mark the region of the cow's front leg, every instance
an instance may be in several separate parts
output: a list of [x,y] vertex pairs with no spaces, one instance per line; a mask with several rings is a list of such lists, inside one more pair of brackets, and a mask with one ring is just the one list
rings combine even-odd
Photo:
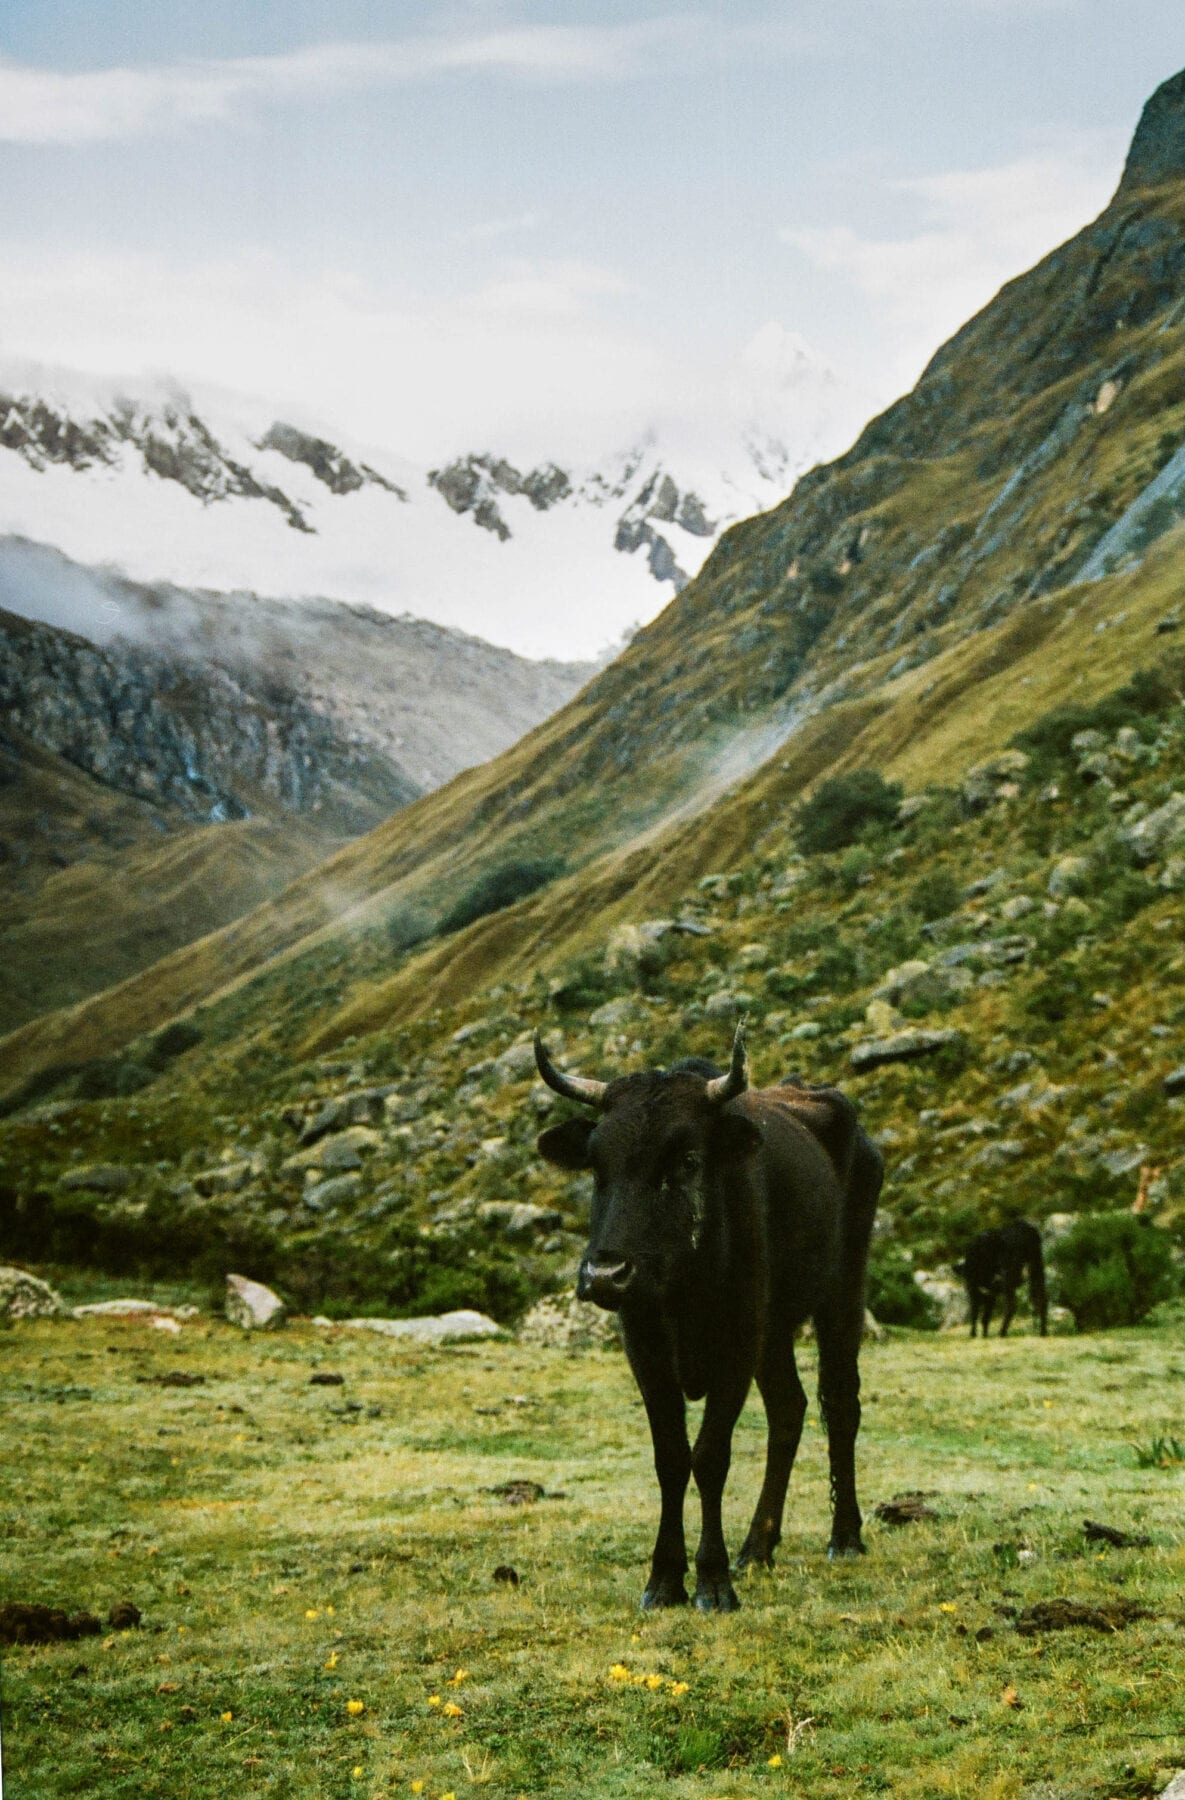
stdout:
[[703,1418],[692,1455],[692,1467],[701,1499],[702,1529],[696,1556],[697,1583],[694,1604],[702,1611],[734,1611],[741,1605],[731,1582],[729,1560],[722,1527],[722,1496],[730,1464],[732,1434],[748,1390],[749,1378],[735,1378],[708,1391]]
[[691,1455],[687,1433],[685,1402],[662,1325],[642,1325],[622,1320],[627,1353],[645,1405],[653,1442],[655,1468],[661,1491],[661,1516],[648,1579],[640,1604],[646,1610],[688,1604],[684,1578],[687,1566],[683,1516],[684,1502],[691,1466]]

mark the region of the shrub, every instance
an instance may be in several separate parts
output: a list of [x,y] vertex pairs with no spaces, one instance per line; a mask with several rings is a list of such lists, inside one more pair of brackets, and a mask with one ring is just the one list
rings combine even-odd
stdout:
[[915,883],[909,898],[910,909],[926,922],[948,917],[958,909],[963,897],[961,886],[949,870],[940,869],[924,875]]
[[169,1062],[187,1052],[202,1041],[202,1032],[192,1021],[180,1020],[166,1026],[150,1040],[145,1058],[146,1066],[158,1070],[163,1069]]
[[510,906],[553,881],[563,872],[566,866],[562,858],[549,857],[537,859],[521,859],[503,865],[483,875],[455,904],[442,920],[439,930],[447,934],[458,930],[486,916]]
[[900,783],[886,781],[878,770],[864,769],[824,780],[800,807],[796,823],[796,839],[799,850],[805,854],[842,850],[854,843],[871,827],[889,825],[895,821],[905,791]]
[[867,1304],[879,1323],[931,1330],[937,1329],[940,1322],[939,1307],[914,1280],[912,1266],[897,1246],[882,1245],[874,1248],[868,1271]]
[[1058,1277],[1061,1299],[1073,1314],[1078,1329],[1086,1330],[1138,1324],[1154,1307],[1174,1294],[1178,1285],[1169,1237],[1131,1212],[1116,1212],[1083,1215],[1051,1252],[1050,1259]]

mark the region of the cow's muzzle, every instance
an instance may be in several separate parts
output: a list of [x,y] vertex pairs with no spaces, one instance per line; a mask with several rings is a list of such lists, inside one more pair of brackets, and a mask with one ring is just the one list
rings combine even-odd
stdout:
[[609,1311],[616,1311],[635,1276],[635,1265],[627,1260],[597,1262],[586,1256],[580,1263],[576,1290],[578,1299],[592,1302]]

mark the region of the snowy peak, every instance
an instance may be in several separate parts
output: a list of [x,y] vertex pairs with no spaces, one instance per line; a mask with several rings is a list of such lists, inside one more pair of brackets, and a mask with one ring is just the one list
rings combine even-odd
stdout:
[[386,448],[354,445],[337,433],[234,395],[185,393],[175,383],[104,389],[86,376],[24,368],[0,379],[0,531],[50,545],[80,563],[108,565],[135,581],[307,600],[329,597],[395,614],[412,614],[538,656],[588,659],[657,612],[701,566],[719,533],[734,521],[779,502],[805,468],[842,446],[858,415],[831,373],[795,336],[770,327],[746,351],[738,388],[722,412],[668,420],[597,456],[522,461],[497,448],[464,451],[429,468]]

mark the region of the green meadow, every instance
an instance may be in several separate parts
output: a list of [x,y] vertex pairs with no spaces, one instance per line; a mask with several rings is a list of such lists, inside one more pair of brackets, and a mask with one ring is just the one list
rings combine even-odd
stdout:
[[[0,1595],[100,1613],[127,1599],[141,1610],[139,1628],[2,1652],[4,1775],[10,1800],[66,1795],[488,1796],[977,1796],[996,1800],[1155,1795],[1185,1762],[1185,1471],[1172,1452],[1185,1436],[1185,1343],[1174,1320],[1129,1333],[970,1342],[961,1335],[896,1333],[865,1348],[860,1466],[868,1558],[828,1564],[825,1445],[813,1399],[775,1571],[747,1574],[735,1616],[637,1611],[658,1507],[645,1422],[624,1357],[612,1350],[571,1355],[500,1342],[427,1350],[299,1322],[268,1336],[197,1320],[173,1335],[128,1321],[21,1322],[0,1334],[6,1452],[0,1472]],[[738,1546],[759,1484],[764,1422],[755,1396],[739,1423],[725,1509],[731,1543]],[[1064,1598],[1096,1609],[1108,1629],[1017,1630],[1027,1607]],[[872,1516],[876,1503],[919,1490],[934,1517],[894,1528]],[[1150,1539],[1146,1548],[1110,1549],[1084,1538],[1086,1518]],[[522,1504],[496,1490],[532,1483]],[[800,1354],[811,1387],[813,1347]]]

